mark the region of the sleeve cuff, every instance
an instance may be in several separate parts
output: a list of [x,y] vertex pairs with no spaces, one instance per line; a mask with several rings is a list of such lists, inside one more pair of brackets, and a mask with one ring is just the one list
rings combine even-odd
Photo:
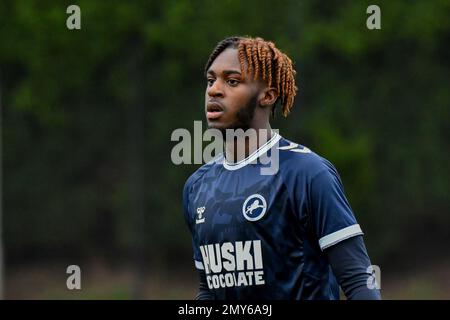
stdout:
[[359,224],[356,224],[349,226],[327,235],[319,239],[319,245],[322,251],[325,249],[338,243],[349,238],[359,235],[363,235],[363,233],[361,229]]

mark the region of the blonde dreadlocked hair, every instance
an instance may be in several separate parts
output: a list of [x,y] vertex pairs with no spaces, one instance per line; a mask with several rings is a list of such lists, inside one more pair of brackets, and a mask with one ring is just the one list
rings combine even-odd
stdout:
[[[211,54],[205,66],[205,74],[218,55],[228,48],[233,48],[238,49],[238,55],[241,67],[242,74],[245,75],[244,67],[246,62],[248,71],[255,81],[259,77],[268,84],[269,87],[275,87],[278,93],[278,97],[277,101],[281,100],[282,115],[287,117],[293,106],[295,96],[298,89],[295,84],[295,78],[296,72],[293,67],[293,63],[289,57],[278,49],[273,42],[267,41],[261,38],[239,37],[230,37],[219,42]],[[274,115],[275,103],[272,113]]]

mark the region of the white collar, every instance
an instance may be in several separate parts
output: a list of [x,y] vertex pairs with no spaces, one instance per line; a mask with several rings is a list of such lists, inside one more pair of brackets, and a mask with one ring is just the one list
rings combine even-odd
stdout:
[[231,170],[236,170],[241,168],[254,161],[263,154],[264,154],[276,144],[281,138],[281,136],[276,132],[272,131],[272,137],[246,158],[239,161],[235,163],[232,163],[228,162],[225,156],[225,152],[223,155],[223,165],[226,169]]

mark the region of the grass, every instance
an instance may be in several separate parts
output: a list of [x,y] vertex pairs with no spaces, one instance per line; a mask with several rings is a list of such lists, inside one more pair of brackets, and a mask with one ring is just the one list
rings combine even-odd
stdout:
[[[89,300],[93,299],[110,300],[126,300],[135,298],[133,283],[140,283],[141,293],[137,298],[144,299],[156,299],[167,300],[192,299],[196,292],[197,284],[197,276],[192,267],[187,267],[176,270],[169,270],[160,267],[157,272],[148,273],[139,279],[136,278],[132,268],[125,266],[110,268],[103,263],[98,261],[81,266],[81,290],[68,290],[66,286],[67,275],[65,271],[67,266],[60,264],[39,264],[18,266],[11,270],[7,268],[5,286],[5,299],[69,299]],[[402,272],[384,274],[382,269],[381,287],[383,299],[450,299],[450,263],[441,263],[437,265],[431,265],[420,270],[410,270],[406,273]]]

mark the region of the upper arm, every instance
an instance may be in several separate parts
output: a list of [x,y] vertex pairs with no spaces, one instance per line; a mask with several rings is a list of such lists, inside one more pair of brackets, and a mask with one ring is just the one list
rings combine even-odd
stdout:
[[321,251],[346,239],[363,234],[362,230],[356,220],[349,203],[344,193],[342,183],[334,167],[329,165],[312,178],[309,185],[309,206],[312,226],[317,237]]

